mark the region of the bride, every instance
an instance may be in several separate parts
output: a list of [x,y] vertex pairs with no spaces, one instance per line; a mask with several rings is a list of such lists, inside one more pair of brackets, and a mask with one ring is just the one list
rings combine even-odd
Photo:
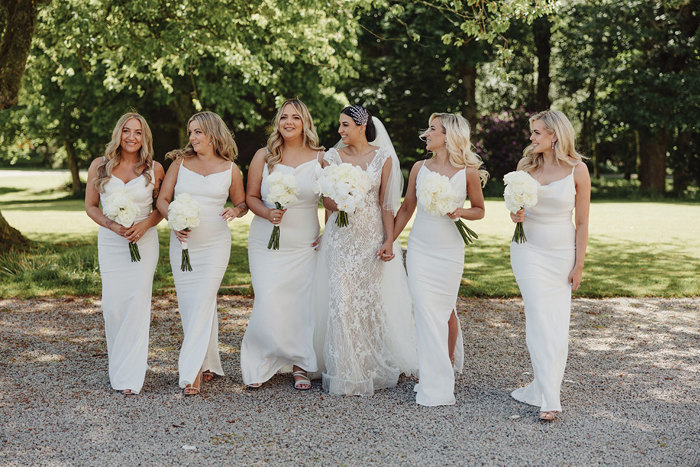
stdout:
[[379,120],[371,117],[365,108],[356,105],[344,108],[339,118],[340,144],[324,154],[324,166],[348,163],[359,167],[367,173],[371,182],[370,189],[359,203],[354,213],[349,213],[349,226],[337,227],[338,207],[334,200],[324,197],[324,207],[333,214],[328,217],[319,260],[317,282],[319,291],[315,335],[315,346],[324,389],[334,395],[372,395],[375,390],[395,386],[401,373],[415,373],[417,362],[415,343],[415,328],[405,271],[401,259],[396,257],[399,243],[393,243],[393,216],[399,206],[403,180],[397,157],[386,131]]

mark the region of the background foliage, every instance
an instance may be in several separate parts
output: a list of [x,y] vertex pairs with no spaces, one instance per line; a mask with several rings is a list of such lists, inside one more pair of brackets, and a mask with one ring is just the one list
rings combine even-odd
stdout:
[[[268,123],[282,100],[299,96],[309,105],[326,147],[336,142],[335,124],[339,110],[349,102],[362,103],[386,122],[405,169],[426,154],[417,136],[433,111],[462,112],[472,124],[474,142],[496,181],[488,190],[496,195],[502,174],[513,167],[527,141],[527,115],[549,107],[564,110],[574,122],[582,151],[589,156],[593,176],[614,175],[629,180],[629,190],[694,198],[700,183],[699,133],[700,107],[699,13],[697,0],[512,0],[508,1],[292,0],[287,2],[228,0],[70,0],[49,2],[40,8],[18,105],[0,112],[0,165],[71,168],[71,193],[78,198],[84,189],[78,173],[102,152],[117,116],[132,108],[144,114],[153,128],[157,157],[185,142],[185,122],[196,110],[211,109],[222,115],[236,133],[244,169],[255,150],[264,143]],[[7,11],[0,7],[0,21],[4,31]]]

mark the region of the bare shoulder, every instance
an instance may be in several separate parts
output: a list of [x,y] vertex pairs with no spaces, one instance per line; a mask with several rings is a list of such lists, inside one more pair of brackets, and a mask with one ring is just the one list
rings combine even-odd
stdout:
[[91,163],[89,167],[89,170],[95,170],[101,165],[103,161],[103,157],[97,157],[99,158],[95,158]]
[[477,169],[473,167],[469,167],[465,168],[466,177],[468,178],[479,177],[479,173]]
[[582,173],[588,174],[589,172],[588,167],[585,163],[581,161],[575,166],[574,173],[577,174],[584,174]]
[[518,162],[516,169],[517,170],[522,170],[525,164],[525,159],[523,158],[521,158]]
[[262,147],[256,151],[253,157],[253,161],[257,161],[264,160],[265,157],[268,153],[267,147]]
[[153,161],[153,170],[154,170],[156,174],[164,174],[164,169],[161,163],[157,161]]

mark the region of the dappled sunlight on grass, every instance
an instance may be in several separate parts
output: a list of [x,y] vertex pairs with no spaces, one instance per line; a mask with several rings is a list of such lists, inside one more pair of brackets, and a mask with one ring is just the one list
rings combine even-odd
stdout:
[[[700,205],[694,203],[602,201],[591,206],[588,250],[581,289],[573,296],[605,297],[618,296],[700,296],[700,237]],[[96,244],[98,226],[85,214],[83,200],[64,199],[67,193],[55,189],[67,181],[66,173],[43,172],[24,176],[21,172],[0,170],[0,209],[8,221],[35,242],[31,250],[21,253],[11,252],[0,257],[0,297],[28,297],[65,294],[98,295],[101,289]],[[479,240],[465,248],[465,266],[460,293],[466,296],[489,297],[510,297],[520,295],[510,267],[509,248],[514,226],[502,201],[491,199],[486,201],[486,218],[468,223],[479,235]],[[230,223],[232,241],[230,263],[222,282],[222,292],[247,295],[251,294],[247,247],[248,230],[254,215],[250,213]],[[168,252],[170,231],[165,221],[159,223],[160,259],[154,278],[154,294],[174,292]],[[399,238],[405,249],[413,219]],[[323,222],[324,210],[318,209],[319,220]]]

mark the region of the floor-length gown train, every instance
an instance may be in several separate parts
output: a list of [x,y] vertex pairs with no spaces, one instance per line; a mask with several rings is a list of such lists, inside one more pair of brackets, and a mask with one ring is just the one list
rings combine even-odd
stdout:
[[181,244],[172,231],[170,241],[170,261],[176,289],[184,336],[178,363],[180,388],[193,384],[199,371],[210,371],[219,375],[223,375],[218,348],[218,331],[217,294],[229,261],[231,242],[230,230],[227,223],[220,215],[228,198],[231,179],[232,162],[228,170],[204,176],[188,169],[183,163],[180,167],[174,192],[174,200],[180,194],[188,192],[200,207],[200,225],[191,230],[188,242],[192,271],[181,271]]
[[[155,227],[150,227],[137,242],[141,258],[139,262],[132,262],[127,239],[104,227],[98,229],[98,255],[102,284],[102,305],[108,354],[110,383],[114,390],[124,390],[128,389],[137,394],[142,390],[147,366],[150,321],[151,315],[152,283],[159,255],[158,237]],[[102,201],[116,190],[125,190],[137,207],[138,213],[135,222],[139,222],[150,215],[153,202],[154,176],[151,170],[151,182],[147,184],[144,174],[125,183],[117,177],[113,175],[104,186],[104,193],[99,193]]]
[[[241,345],[241,367],[244,384],[263,383],[280,371],[289,372],[294,364],[309,372],[318,371],[313,344],[312,294],[314,290],[314,276],[318,254],[312,245],[319,235],[318,208],[318,194],[314,192],[317,175],[321,168],[317,158],[295,167],[277,163],[272,170],[295,175],[299,191],[298,200],[288,206],[280,224],[279,251],[266,248],[274,225],[266,219],[256,215],[252,222],[249,235],[248,252],[252,284],[255,295],[253,311]],[[269,167],[265,163],[261,187],[261,196],[267,208],[274,209],[274,204],[264,201],[270,190],[267,180]]]
[[525,209],[525,218],[523,226],[527,241],[520,244],[513,242],[511,246],[511,265],[524,301],[526,320],[526,340],[534,373],[534,379],[528,386],[512,391],[512,397],[519,401],[540,407],[541,411],[561,411],[560,390],[568,353],[568,342],[571,302],[571,286],[567,280],[575,262],[575,230],[572,219],[576,193],[573,170],[571,174],[560,180],[538,187],[538,200],[536,206]]
[[[416,217],[409,236],[407,258],[408,281],[414,305],[418,351],[419,383],[415,387],[417,404],[426,406],[451,405],[455,403],[454,390],[455,370],[462,372],[464,353],[462,333],[458,322],[458,335],[454,354],[455,360],[454,365],[450,362],[448,344],[448,321],[452,313],[456,313],[456,303],[464,267],[464,243],[454,222],[449,216],[437,216],[430,214],[418,203]],[[450,183],[456,195],[456,202],[463,206],[466,196],[466,172],[463,168],[450,178]],[[420,186],[424,176],[431,171],[423,163],[417,176],[416,187]]]

